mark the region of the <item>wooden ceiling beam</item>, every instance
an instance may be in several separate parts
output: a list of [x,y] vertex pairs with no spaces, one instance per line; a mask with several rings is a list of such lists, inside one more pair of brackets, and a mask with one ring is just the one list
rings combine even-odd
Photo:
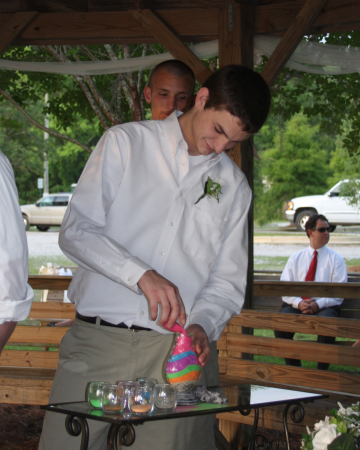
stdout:
[[295,20],[289,28],[268,60],[261,72],[261,74],[266,82],[271,86],[295,50],[302,39],[316,19],[328,0],[307,0]]
[[137,10],[131,11],[132,15],[139,21],[148,32],[152,34],[157,41],[176,59],[180,60],[189,66],[193,71],[197,81],[202,85],[211,74],[211,72],[185,44],[169,29],[167,25],[154,14],[151,10],[147,9],[148,10]]
[[19,12],[12,15],[8,21],[0,28],[0,55],[17,37],[34,19],[38,14],[37,12]]

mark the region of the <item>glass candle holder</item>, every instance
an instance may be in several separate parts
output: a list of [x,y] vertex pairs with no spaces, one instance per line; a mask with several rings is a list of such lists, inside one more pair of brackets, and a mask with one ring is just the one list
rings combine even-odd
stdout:
[[108,386],[112,383],[97,381],[93,381],[95,382],[90,382],[88,390],[88,396],[87,396],[89,404],[94,408],[97,409],[101,409],[101,400],[102,390],[104,386]]
[[157,384],[154,388],[154,404],[156,408],[160,411],[172,411],[176,407],[177,401],[177,392],[176,387],[168,384]]
[[141,387],[149,387],[153,389],[158,382],[157,379],[153,378],[146,377],[142,377],[140,378],[136,378],[136,380],[135,380],[139,385]]
[[104,386],[102,390],[101,403],[102,410],[107,414],[119,414],[123,408],[124,404],[124,390],[122,386],[118,385],[108,385]]
[[124,390],[124,406],[122,411],[122,415],[124,419],[130,419],[132,415],[131,406],[131,399],[133,398],[135,389],[139,387],[138,383],[134,381],[129,380],[127,381],[119,381],[118,380],[117,385],[122,386]]
[[134,393],[130,399],[130,408],[132,412],[137,415],[149,414],[153,411],[154,407],[153,389],[149,386],[140,386],[134,389]]

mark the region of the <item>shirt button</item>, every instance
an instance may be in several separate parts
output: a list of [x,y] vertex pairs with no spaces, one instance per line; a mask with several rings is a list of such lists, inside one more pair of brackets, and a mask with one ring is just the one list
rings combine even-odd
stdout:
[[165,253],[163,252],[159,253],[162,255],[160,256],[164,256]]
[[103,261],[100,261],[100,264],[103,264]]
[[131,278],[128,278],[127,281],[130,282]]
[[171,226],[174,226],[176,224],[173,222],[171,222]]
[[141,315],[145,315],[145,312],[143,311],[141,311]]
[[182,191],[180,194],[180,197],[184,196],[183,195]]

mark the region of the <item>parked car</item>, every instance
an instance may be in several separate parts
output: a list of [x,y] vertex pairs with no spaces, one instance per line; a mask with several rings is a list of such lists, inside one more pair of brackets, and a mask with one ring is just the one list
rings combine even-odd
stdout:
[[62,222],[67,206],[72,196],[72,193],[59,193],[55,194],[48,194],[43,197],[34,204],[20,206],[24,220],[25,229],[29,231],[30,226],[36,226],[39,231],[47,231],[52,226],[60,226]]
[[360,225],[360,207],[349,204],[347,197],[340,195],[340,189],[343,184],[348,182],[348,180],[343,180],[339,182],[323,195],[314,195],[294,198],[288,202],[288,208],[285,212],[285,216],[291,223],[295,223],[298,230],[305,231],[305,225],[310,215],[316,213],[325,215],[329,222],[331,232],[335,230],[337,225]]

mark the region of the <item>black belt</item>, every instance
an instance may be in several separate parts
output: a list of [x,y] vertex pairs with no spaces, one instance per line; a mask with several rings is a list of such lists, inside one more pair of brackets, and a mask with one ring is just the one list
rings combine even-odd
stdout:
[[[125,323],[113,324],[108,322],[101,319],[100,320],[100,325],[104,326],[120,328],[127,329],[135,331],[154,331],[151,329],[134,325],[129,327]],[[84,316],[77,312],[76,313],[76,318],[77,318],[87,323],[96,324],[96,321],[97,317],[90,317]]]

